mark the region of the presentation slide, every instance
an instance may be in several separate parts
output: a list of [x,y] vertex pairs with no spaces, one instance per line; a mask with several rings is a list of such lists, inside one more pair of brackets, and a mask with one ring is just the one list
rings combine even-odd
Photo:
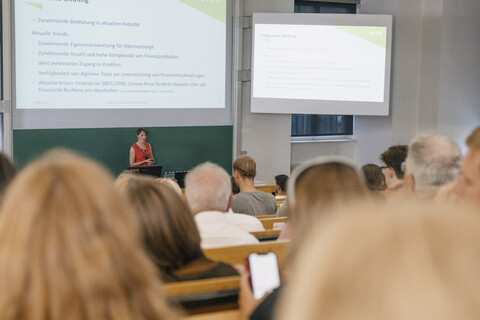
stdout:
[[138,1],[116,0],[63,0],[23,1],[15,0],[15,84],[17,109],[84,109],[103,108],[107,109],[174,108],[225,108],[226,74],[226,0],[146,0]]
[[389,107],[392,17],[388,15],[334,14],[279,14],[255,13],[253,17],[252,72],[251,111],[261,113],[374,115],[388,115]]
[[257,24],[255,28],[255,84],[253,92],[253,97],[357,101],[383,102],[384,97],[384,84],[386,53],[386,27],[353,26],[291,25]]

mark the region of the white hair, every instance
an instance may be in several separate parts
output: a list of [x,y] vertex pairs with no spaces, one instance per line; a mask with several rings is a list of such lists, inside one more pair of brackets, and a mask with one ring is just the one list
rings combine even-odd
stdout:
[[186,199],[193,213],[212,210],[226,212],[232,191],[231,181],[230,177],[226,171],[218,165],[208,162],[196,166],[191,172],[190,170],[185,179],[185,193]]
[[457,143],[448,137],[434,134],[422,134],[415,138],[410,144],[406,162],[406,168],[408,173],[413,175],[415,182],[415,188],[418,190],[435,188],[445,184],[457,178],[460,174],[460,168],[463,157],[460,148]]

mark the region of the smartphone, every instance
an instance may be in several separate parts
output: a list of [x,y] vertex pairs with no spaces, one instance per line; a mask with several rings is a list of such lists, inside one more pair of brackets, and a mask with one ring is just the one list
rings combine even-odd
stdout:
[[276,288],[280,286],[280,279],[277,258],[276,254],[272,252],[265,254],[261,254],[253,253],[248,256],[248,265],[250,272],[250,278],[252,289],[255,299],[259,299],[263,297],[265,293],[270,293]]

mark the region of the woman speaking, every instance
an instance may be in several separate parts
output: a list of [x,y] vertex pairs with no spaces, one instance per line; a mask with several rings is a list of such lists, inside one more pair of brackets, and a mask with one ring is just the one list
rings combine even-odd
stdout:
[[146,142],[147,134],[146,129],[142,128],[138,128],[136,131],[137,142],[130,147],[130,154],[129,158],[130,166],[145,166],[152,165],[155,161],[152,153],[152,149],[149,143]]

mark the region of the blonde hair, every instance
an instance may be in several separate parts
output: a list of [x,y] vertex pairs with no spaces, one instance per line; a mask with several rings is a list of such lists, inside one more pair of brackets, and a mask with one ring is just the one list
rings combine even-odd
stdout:
[[123,172],[118,175],[114,182],[114,184],[117,189],[118,190],[122,192],[126,187],[130,180],[135,177],[135,173],[130,172],[132,171],[124,170]]
[[468,147],[473,148],[480,148],[480,126],[474,129],[474,130],[469,136],[466,140],[466,143]]
[[[431,204],[390,205],[386,207],[359,204],[336,211],[336,218],[326,226],[317,225],[302,248],[287,288],[279,304],[278,319],[366,320],[395,319],[399,320],[422,319],[476,319],[480,318],[480,222],[477,209],[468,207],[435,206]],[[349,210],[351,215],[340,214]]]
[[53,151],[31,164],[20,173],[7,192],[0,217],[0,281],[3,290],[0,295],[0,319],[5,320],[41,319],[56,320],[103,320],[117,319],[126,320],[169,319],[177,317],[166,304],[155,267],[148,257],[143,247],[138,225],[128,206],[113,187],[113,180],[105,170],[91,161],[65,151]]
[[183,197],[183,193],[181,188],[178,183],[174,179],[170,178],[156,178],[155,180],[160,183],[165,185],[171,188],[175,193],[181,197]]

